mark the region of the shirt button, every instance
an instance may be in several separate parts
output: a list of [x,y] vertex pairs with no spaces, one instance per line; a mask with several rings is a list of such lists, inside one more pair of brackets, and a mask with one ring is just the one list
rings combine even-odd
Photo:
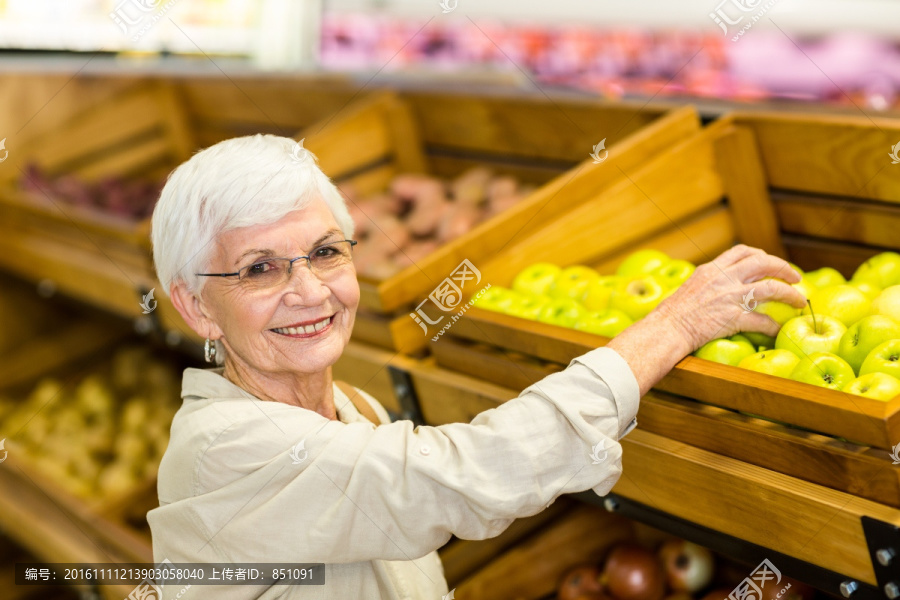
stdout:
[[431,451],[430,447],[426,445],[422,445],[420,449],[420,453],[425,456],[429,455]]

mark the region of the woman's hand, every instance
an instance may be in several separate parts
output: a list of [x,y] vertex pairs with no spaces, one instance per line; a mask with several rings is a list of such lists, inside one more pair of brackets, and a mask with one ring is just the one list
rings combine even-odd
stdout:
[[805,297],[789,284],[800,282],[800,276],[785,260],[744,245],[737,245],[711,261],[698,267],[693,275],[644,319],[624,331],[609,343],[609,347],[617,351],[631,366],[643,394],[665,375],[677,362],[710,340],[730,336],[740,331],[756,331],[775,336],[780,326],[769,317],[753,311],[757,304],[768,301],[780,301],[799,308],[805,306]]

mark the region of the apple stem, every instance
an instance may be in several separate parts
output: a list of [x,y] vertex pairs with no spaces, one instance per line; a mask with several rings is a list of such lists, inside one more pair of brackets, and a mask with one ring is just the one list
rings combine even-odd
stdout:
[[820,333],[815,315],[815,314],[812,307],[811,300],[807,298],[807,303],[809,307],[813,322],[814,326],[814,330],[816,334],[820,334]]

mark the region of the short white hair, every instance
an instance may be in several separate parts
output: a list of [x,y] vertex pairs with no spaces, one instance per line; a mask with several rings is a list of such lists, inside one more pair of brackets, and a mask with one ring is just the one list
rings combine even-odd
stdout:
[[354,225],[342,195],[318,166],[315,156],[291,138],[258,134],[223,141],[201,151],[179,166],[170,174],[153,213],[151,234],[154,261],[158,279],[168,295],[174,282],[182,280],[191,291],[199,293],[203,286],[203,278],[194,274],[207,271],[216,236],[231,229],[273,223],[319,197],[325,201],[346,238],[352,238]]

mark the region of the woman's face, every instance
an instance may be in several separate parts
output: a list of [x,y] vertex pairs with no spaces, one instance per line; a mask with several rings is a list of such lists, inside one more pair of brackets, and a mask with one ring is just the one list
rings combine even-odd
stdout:
[[[349,340],[359,300],[359,290],[355,268],[351,262],[318,277],[312,273],[305,259],[295,261],[288,282],[266,289],[258,289],[237,277],[213,278],[205,284],[202,295],[211,317],[223,333],[222,341],[231,359],[263,373],[318,373],[336,363]],[[304,208],[292,212],[276,223],[236,229],[220,234],[210,264],[210,272],[234,272],[243,267],[274,257],[292,258],[308,255],[313,249],[326,243],[343,240],[344,236],[325,202],[318,198]],[[305,333],[304,326],[316,325],[321,330]]]

